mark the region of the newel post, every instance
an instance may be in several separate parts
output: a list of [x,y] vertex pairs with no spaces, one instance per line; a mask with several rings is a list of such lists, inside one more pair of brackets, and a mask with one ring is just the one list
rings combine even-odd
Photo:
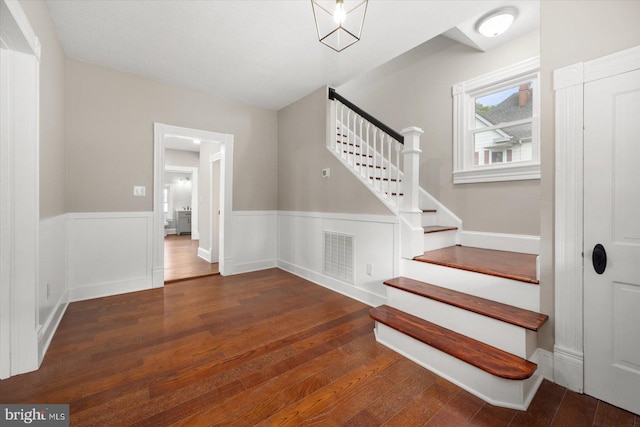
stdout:
[[404,195],[403,200],[402,212],[407,213],[421,213],[419,206],[419,181],[420,145],[420,135],[424,134],[423,130],[417,127],[409,127],[402,130],[401,133],[404,137],[404,150],[402,150],[404,166],[403,191]]

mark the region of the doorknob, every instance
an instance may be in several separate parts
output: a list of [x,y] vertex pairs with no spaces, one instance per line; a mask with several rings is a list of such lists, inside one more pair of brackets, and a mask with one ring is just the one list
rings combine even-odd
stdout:
[[593,267],[597,274],[603,274],[606,268],[607,262],[607,255],[605,250],[602,244],[596,244],[593,250],[592,259]]

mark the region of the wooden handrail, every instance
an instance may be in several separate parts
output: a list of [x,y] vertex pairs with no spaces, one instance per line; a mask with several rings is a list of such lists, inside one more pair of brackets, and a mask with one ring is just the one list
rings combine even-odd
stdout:
[[336,92],[334,88],[329,88],[329,92],[328,97],[331,100],[336,100],[340,102],[345,105],[353,111],[384,132],[388,135],[402,144],[404,144],[404,136],[397,132],[351,102]]

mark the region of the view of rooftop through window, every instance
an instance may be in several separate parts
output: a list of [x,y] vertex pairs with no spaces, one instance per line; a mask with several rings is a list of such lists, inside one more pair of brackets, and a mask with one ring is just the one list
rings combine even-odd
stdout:
[[491,164],[530,161],[532,157],[531,145],[532,131],[532,103],[533,81],[528,81],[520,84],[475,98],[474,145],[474,166]]

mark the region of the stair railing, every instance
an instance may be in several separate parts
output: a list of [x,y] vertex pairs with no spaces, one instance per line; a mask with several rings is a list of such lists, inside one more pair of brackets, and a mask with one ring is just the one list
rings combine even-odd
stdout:
[[405,129],[400,134],[336,92],[334,88],[329,88],[328,97],[332,102],[332,123],[336,120],[331,139],[333,152],[357,175],[366,182],[384,203],[397,213],[419,213],[418,202],[419,181],[418,172],[420,151],[419,146],[419,137],[423,130],[413,127]]

